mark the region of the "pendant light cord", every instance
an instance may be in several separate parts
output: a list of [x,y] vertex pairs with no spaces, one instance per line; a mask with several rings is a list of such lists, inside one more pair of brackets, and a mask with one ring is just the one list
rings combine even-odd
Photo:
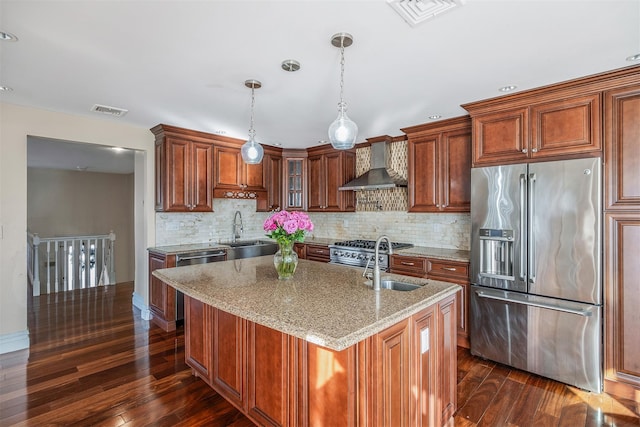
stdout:
[[345,38],[341,39],[341,66],[340,89],[340,100],[339,107],[340,111],[344,111],[346,105],[343,100],[344,96],[343,97],[344,89],[344,71],[345,67],[344,50],[344,39]]
[[251,102],[250,121],[250,125],[249,134],[250,140],[253,140],[255,136],[254,123],[254,109],[255,103],[254,88],[255,84],[251,84]]

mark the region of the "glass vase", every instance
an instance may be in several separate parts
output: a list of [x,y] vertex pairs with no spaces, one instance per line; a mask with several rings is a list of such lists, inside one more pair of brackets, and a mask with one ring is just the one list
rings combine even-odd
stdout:
[[291,242],[278,242],[279,250],[274,255],[274,265],[278,274],[278,278],[284,280],[292,278],[296,269],[298,262],[298,256],[293,247],[295,243]]

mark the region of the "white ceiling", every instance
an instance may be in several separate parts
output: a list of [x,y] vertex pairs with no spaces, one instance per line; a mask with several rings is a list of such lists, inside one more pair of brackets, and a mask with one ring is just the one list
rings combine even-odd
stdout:
[[[13,87],[12,92],[1,92],[1,101],[151,128],[161,123],[245,139],[249,124],[250,90],[243,85],[246,79],[259,79],[264,86],[256,91],[255,124],[258,142],[292,148],[310,147],[327,138],[327,127],[336,118],[339,93],[339,50],[330,44],[331,35],[344,31],[353,34],[354,44],[346,49],[345,95],[349,115],[359,126],[358,142],[378,135],[401,135],[400,128],[428,122],[433,113],[448,118],[466,114],[459,104],[500,96],[499,87],[512,84],[523,90],[635,64],[624,59],[640,52],[640,0],[497,1],[467,0],[465,4],[412,28],[383,0],[367,1],[125,1],[46,1],[0,0],[0,30],[17,35],[19,42],[0,42],[0,85]],[[88,111],[95,103],[128,109],[128,114],[120,118]],[[292,74],[281,69],[281,61],[292,58],[301,62],[301,70]]]

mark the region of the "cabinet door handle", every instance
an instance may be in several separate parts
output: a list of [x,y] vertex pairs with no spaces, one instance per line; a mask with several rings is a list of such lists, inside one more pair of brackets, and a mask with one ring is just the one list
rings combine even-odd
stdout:
[[523,150],[522,148],[522,153],[527,153],[528,151],[525,147]]
[[413,266],[416,264],[412,262],[408,262],[402,261],[401,262],[402,265]]
[[538,149],[537,151],[537,148],[533,148],[532,151],[532,153],[537,153]]
[[456,271],[456,268],[450,267],[441,267],[442,270],[451,271]]

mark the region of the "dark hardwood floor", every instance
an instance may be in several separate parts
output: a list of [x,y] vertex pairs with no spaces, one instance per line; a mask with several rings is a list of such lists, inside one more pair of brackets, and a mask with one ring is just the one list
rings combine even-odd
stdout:
[[[112,286],[74,291],[34,298],[29,309],[30,349],[0,355],[0,426],[26,425],[35,426],[253,426],[251,422],[200,380],[194,377],[184,362],[184,342],[181,327],[175,333],[167,333],[141,319],[139,313],[131,307],[132,283],[125,283]],[[455,426],[639,426],[639,404],[602,394],[593,394],[471,356],[467,350],[458,348],[458,410],[455,420]]]

